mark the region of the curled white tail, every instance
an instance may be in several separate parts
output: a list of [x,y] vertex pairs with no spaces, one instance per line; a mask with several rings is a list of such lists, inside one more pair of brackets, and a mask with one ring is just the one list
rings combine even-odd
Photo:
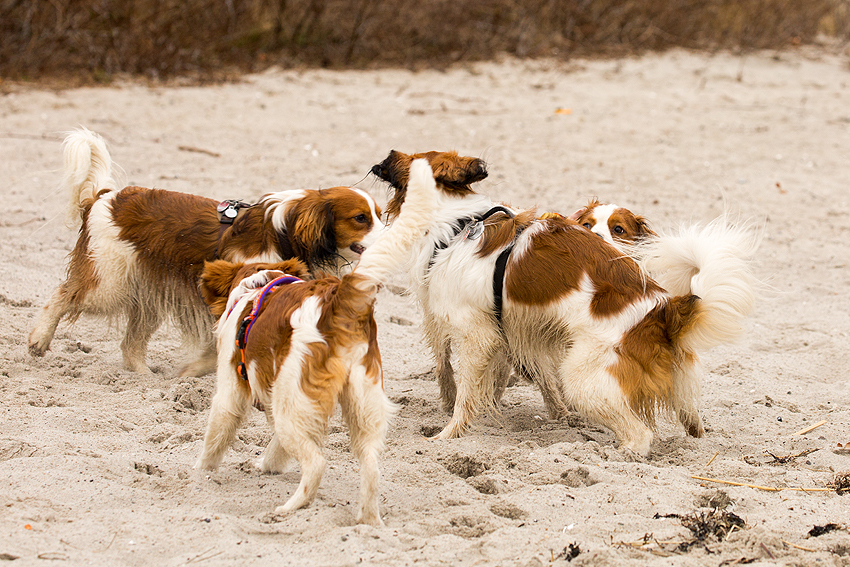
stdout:
[[761,232],[749,224],[735,225],[724,215],[705,226],[681,227],[677,233],[661,234],[638,247],[642,265],[654,279],[673,296],[694,294],[700,298],[700,307],[696,323],[684,338],[688,347],[697,350],[705,349],[734,340],[743,332],[743,319],[753,312],[758,282],[751,270],[751,261],[760,243]]
[[67,212],[67,223],[72,226],[78,225],[81,220],[82,204],[86,199],[94,199],[99,191],[103,189],[116,189],[116,183],[112,176],[113,164],[105,142],[99,135],[85,128],[81,127],[67,135],[63,144],[64,149],[63,186],[69,197],[69,206]]
[[391,226],[385,230],[378,240],[364,252],[358,265],[355,269],[355,273],[368,278],[374,284],[381,284],[405,262],[413,244],[422,237],[430,224],[436,207],[437,191],[432,169],[426,159],[418,159],[411,162],[408,188],[405,200],[400,213]]

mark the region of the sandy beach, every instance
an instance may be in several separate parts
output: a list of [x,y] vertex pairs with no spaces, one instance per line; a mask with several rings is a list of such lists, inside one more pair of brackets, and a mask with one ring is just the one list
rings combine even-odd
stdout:
[[[104,87],[50,91],[0,82],[0,180],[4,211],[0,224],[0,558],[10,565],[306,565],[475,565],[712,566],[736,564],[850,566],[850,496],[829,489],[837,474],[850,472],[850,269],[850,68],[847,57],[819,50],[741,55],[676,52],[624,60],[524,61],[509,59],[436,71],[270,71],[222,85],[169,87],[125,81]],[[215,473],[191,470],[200,450],[216,377],[178,378],[179,366],[190,357],[172,327],[162,326],[149,347],[150,376],[121,369],[121,329],[95,317],[61,325],[46,357],[31,358],[26,340],[37,313],[60,280],[77,234],[64,225],[66,198],[59,187],[63,134],[81,124],[103,135],[130,184],[250,201],[273,190],[354,185],[386,203],[387,187],[367,172],[391,151],[453,150],[486,159],[490,174],[478,190],[514,205],[570,214],[594,196],[632,208],[660,230],[709,221],[727,210],[762,225],[764,237],[753,268],[766,287],[741,341],[706,352],[701,411],[708,435],[694,440],[673,422],[663,422],[647,459],[620,452],[612,432],[576,415],[550,422],[538,390],[521,381],[506,391],[499,416],[481,416],[468,436],[443,442],[425,439],[449,420],[440,406],[431,355],[422,342],[421,315],[400,273],[378,296],[377,314],[387,393],[398,406],[381,460],[383,529],[355,524],[359,476],[341,418],[334,416],[325,453],[329,465],[314,503],[282,519],[269,516],[298,485],[299,469],[273,476],[260,473],[253,464],[271,437],[262,414],[256,411]],[[685,520],[717,511],[739,516],[745,525],[697,540]],[[821,536],[809,536],[810,529],[838,523]]]

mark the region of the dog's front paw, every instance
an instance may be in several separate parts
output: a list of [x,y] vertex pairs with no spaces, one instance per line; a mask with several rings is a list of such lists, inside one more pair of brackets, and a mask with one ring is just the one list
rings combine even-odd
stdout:
[[262,473],[269,474],[281,474],[287,471],[290,463],[290,459],[285,457],[281,458],[270,455],[267,449],[262,458],[256,461],[255,465]]
[[365,524],[370,525],[377,528],[385,527],[385,525],[379,514],[377,510],[368,512],[364,510],[361,511],[356,520],[358,524]]
[[185,365],[180,371],[179,375],[181,378],[192,377],[200,377],[215,372],[216,368],[216,361],[214,357],[210,358],[205,358],[203,357]]
[[28,349],[31,356],[36,357],[43,357],[48,349],[48,346],[38,342],[28,344]]
[[40,336],[39,330],[36,328],[31,333],[28,340],[28,349],[31,356],[38,357],[42,357],[49,348],[52,337],[48,337]]
[[147,365],[144,361],[134,358],[125,358],[124,362],[124,366],[126,370],[136,373],[143,374],[151,375],[154,373]]
[[427,439],[432,440],[442,440],[453,439],[461,437],[464,431],[463,428],[456,427],[450,424],[437,434]]
[[216,470],[219,464],[212,459],[201,456],[196,462],[193,467],[194,470],[205,471],[212,471]]

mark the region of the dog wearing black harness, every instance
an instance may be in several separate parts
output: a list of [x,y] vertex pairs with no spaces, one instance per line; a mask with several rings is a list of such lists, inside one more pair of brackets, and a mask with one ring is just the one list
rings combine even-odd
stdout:
[[61,319],[73,321],[84,314],[127,320],[122,349],[124,367],[134,372],[151,373],[145,359],[149,340],[164,321],[171,319],[188,344],[200,350],[200,356],[179,370],[182,376],[202,376],[214,370],[215,354],[212,342],[212,319],[198,292],[199,278],[205,261],[220,259],[236,262],[270,262],[296,258],[302,261],[314,275],[347,273],[383,229],[380,208],[368,194],[356,188],[340,187],[317,190],[292,190],[266,194],[253,205],[231,200],[221,202],[201,196],[172,191],[131,186],[121,189],[113,174],[112,160],[104,139],[87,129],[78,129],[67,136],[64,146],[64,183],[70,203],[69,218],[80,224],[79,238],[69,257],[67,274],[40,313],[29,337],[29,352],[35,356],[45,356]]
[[[699,351],[730,341],[742,332],[742,320],[753,310],[755,282],[748,262],[758,246],[757,235],[721,220],[702,229],[683,229],[681,235],[662,235],[640,245],[643,265],[569,218],[495,206],[488,197],[475,193],[469,185],[487,176],[483,161],[448,151],[409,155],[394,151],[371,171],[393,186],[387,208],[389,221],[406,200],[406,173],[412,160],[426,158],[434,169],[440,196],[438,209],[425,237],[412,250],[409,262],[411,286],[423,310],[424,333],[437,359],[437,375],[444,404],[452,404],[452,418],[435,439],[462,436],[482,409],[496,412],[511,366],[538,385],[550,409],[562,414],[574,410],[612,429],[624,448],[645,456],[649,452],[657,415],[675,415],[690,436],[699,437],[705,434],[698,410],[700,377]],[[449,361],[451,347],[457,348],[457,373],[453,375]],[[655,282],[649,274],[659,274],[663,283]]]

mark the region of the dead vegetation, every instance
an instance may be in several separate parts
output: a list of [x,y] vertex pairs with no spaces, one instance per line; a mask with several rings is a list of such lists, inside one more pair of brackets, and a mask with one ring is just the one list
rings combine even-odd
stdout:
[[521,57],[592,55],[623,55],[670,48],[729,49],[785,48],[811,43],[824,34],[841,39],[850,37],[850,1],[841,0],[473,0],[466,2],[439,0],[219,0],[8,0],[0,3],[0,77],[20,79],[63,77],[79,82],[106,81],[121,73],[157,78],[180,76],[214,79],[273,65],[359,68],[383,66],[442,67],[460,61],[489,60],[503,53]]
[[709,543],[722,542],[734,531],[747,528],[743,519],[731,511],[714,508],[710,510],[701,510],[685,515],[676,514],[656,515],[655,518],[678,518],[682,525],[691,532],[691,539],[680,542],[675,547],[676,552],[686,552],[696,545],[705,545]]
[[844,472],[840,473],[836,473],[832,481],[828,484],[828,488],[835,491],[839,494],[843,494],[850,493],[850,472]]

